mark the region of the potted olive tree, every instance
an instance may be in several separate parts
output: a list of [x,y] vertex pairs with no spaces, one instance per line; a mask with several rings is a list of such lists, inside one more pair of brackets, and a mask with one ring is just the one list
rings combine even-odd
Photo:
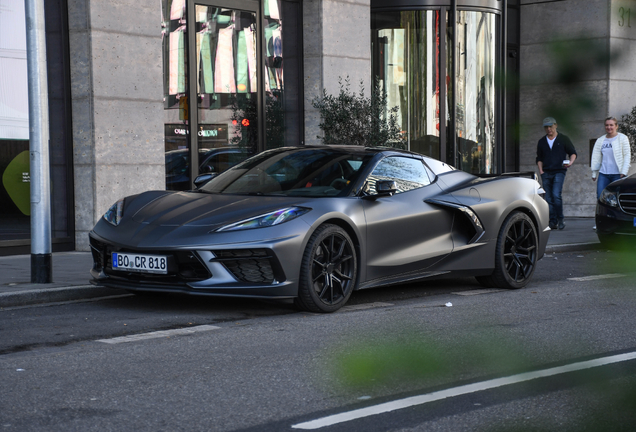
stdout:
[[318,136],[324,144],[342,144],[368,146],[385,146],[406,149],[406,135],[400,126],[398,119],[398,107],[387,108],[387,95],[385,91],[381,90],[379,80],[376,79],[370,97],[366,97],[364,93],[364,85],[361,80],[359,93],[353,93],[350,89],[349,76],[343,80],[339,79],[340,92],[336,95],[330,95],[323,89],[322,95],[315,97],[312,101],[313,107],[319,110],[321,120],[319,126],[323,134],[322,138]]
[[619,126],[619,132],[623,133],[628,137],[630,144],[632,163],[631,168],[630,166],[629,174],[636,173],[636,163],[633,162],[636,160],[636,105],[629,114],[622,115]]

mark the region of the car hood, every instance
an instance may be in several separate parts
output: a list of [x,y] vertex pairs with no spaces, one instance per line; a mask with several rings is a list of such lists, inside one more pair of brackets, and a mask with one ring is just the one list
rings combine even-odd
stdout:
[[212,194],[193,192],[164,192],[160,195],[156,192],[147,192],[136,197],[127,206],[126,211],[135,223],[169,227],[187,226],[195,226],[214,227],[219,226],[298,204],[299,198],[263,196],[255,196],[220,194]]
[[623,193],[636,192],[636,175],[631,175],[633,176],[626,177],[616,182],[616,185],[619,191]]

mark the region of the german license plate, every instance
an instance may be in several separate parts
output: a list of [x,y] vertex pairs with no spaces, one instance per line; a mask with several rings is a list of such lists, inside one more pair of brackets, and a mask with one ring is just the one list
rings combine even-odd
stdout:
[[636,227],[636,217],[634,217],[633,222],[633,226]]
[[114,270],[163,274],[167,274],[167,256],[125,253],[113,252],[111,256],[112,260],[112,269]]

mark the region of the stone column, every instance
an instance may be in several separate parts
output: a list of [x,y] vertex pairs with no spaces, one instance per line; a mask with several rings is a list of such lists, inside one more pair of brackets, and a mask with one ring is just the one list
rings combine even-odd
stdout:
[[317,135],[322,135],[318,125],[320,121],[319,113],[312,107],[312,99],[322,94],[323,88],[330,94],[337,94],[340,90],[338,79],[349,77],[352,91],[358,93],[361,80],[368,96],[370,95],[371,85],[370,0],[304,0],[303,5],[304,51],[305,128],[305,144],[320,144]]
[[69,18],[69,40],[71,56],[71,90],[72,98],[76,243],[76,250],[89,250],[87,234],[107,209],[120,198],[147,190],[165,188],[162,69],[161,12],[160,2],[156,0],[68,0]]
[[[610,70],[609,93],[609,103],[608,116],[616,117],[620,121],[622,115],[629,114],[636,105],[636,65],[636,0],[611,0],[610,27],[610,49],[617,54],[617,60],[612,63]],[[631,174],[636,173],[636,154],[632,154],[632,165],[629,172]]]
[[[549,116],[554,116],[559,124],[559,132],[569,136],[576,148],[578,156],[574,166],[568,170],[563,191],[565,217],[594,217],[597,185],[591,181],[589,141],[604,133],[603,122],[613,103],[610,90],[610,63],[596,58],[609,52],[610,42],[610,0],[567,0],[546,2],[542,0],[521,0],[520,99],[520,171],[538,171],[535,162],[537,141],[545,134],[542,125],[542,118]],[[549,107],[561,107],[556,112]],[[570,59],[563,65],[563,58]],[[585,100],[593,102],[587,105]]]

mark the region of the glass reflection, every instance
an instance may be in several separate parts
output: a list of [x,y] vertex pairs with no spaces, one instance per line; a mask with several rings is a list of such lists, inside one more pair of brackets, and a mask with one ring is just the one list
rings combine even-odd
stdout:
[[256,59],[257,45],[256,13],[238,10],[196,5],[196,41],[198,110],[197,145],[199,149],[199,173],[210,173],[217,175],[244,159],[256,150],[258,139],[258,116],[257,105],[258,79]]
[[440,63],[440,26],[441,12],[430,10],[372,14],[372,23],[373,75],[379,79],[381,87],[387,94],[388,108],[399,106],[398,115],[403,131],[407,132],[409,150],[437,158],[440,157],[440,90],[439,85]]
[[190,188],[190,182],[189,162],[190,158],[188,128],[189,123],[187,94],[186,11],[186,0],[164,0],[162,4],[162,34],[163,56],[164,98],[166,189],[171,190],[181,190]]
[[[30,235],[30,173],[29,132],[26,37],[24,2],[15,1],[11,4],[0,3],[0,241],[9,240],[28,239]],[[52,148],[55,144],[54,130],[51,130]],[[53,166],[52,174],[56,174]]]
[[[196,5],[196,43],[199,132],[197,138],[199,148],[208,147],[234,146],[255,152],[258,139],[257,97],[258,85],[256,58],[257,35],[256,28],[256,14],[252,12]],[[202,133],[207,130],[228,131],[226,140],[220,134]]]
[[[285,98],[289,96],[284,94],[283,67],[283,32],[281,2],[277,0],[266,0],[264,4],[264,15],[263,24],[265,36],[265,62],[266,78],[265,82],[266,118],[266,148],[276,148],[285,145]],[[288,142],[292,145],[298,145],[298,142]]]
[[457,64],[455,81],[456,85],[456,126],[458,159],[459,169],[477,174],[491,174],[496,170],[495,121],[495,85],[496,23],[494,14],[468,11],[459,11],[457,17],[456,60]]
[[186,42],[186,35],[185,0],[166,0],[162,12],[162,39],[164,56],[164,104],[165,108],[173,107],[178,104],[180,97],[185,96],[186,88],[186,66],[187,68],[185,48]]
[[[268,148],[302,144],[303,133],[302,62],[302,14],[301,3],[297,1],[263,0],[260,12],[209,6],[183,0],[162,0],[162,24],[164,67],[164,111],[166,164],[168,181],[167,188],[181,188],[190,183],[190,168],[191,150],[197,149],[223,156],[205,156],[209,162],[223,157],[228,160],[204,164],[204,155],[199,154],[199,170],[216,172],[223,167],[230,166],[246,155]],[[196,85],[197,101],[187,101],[192,85]],[[186,22],[188,7],[194,17],[193,22]],[[190,115],[196,109],[197,124],[189,124],[195,116]],[[189,137],[190,129],[196,129],[196,136]],[[194,70],[188,71],[189,63]]]

